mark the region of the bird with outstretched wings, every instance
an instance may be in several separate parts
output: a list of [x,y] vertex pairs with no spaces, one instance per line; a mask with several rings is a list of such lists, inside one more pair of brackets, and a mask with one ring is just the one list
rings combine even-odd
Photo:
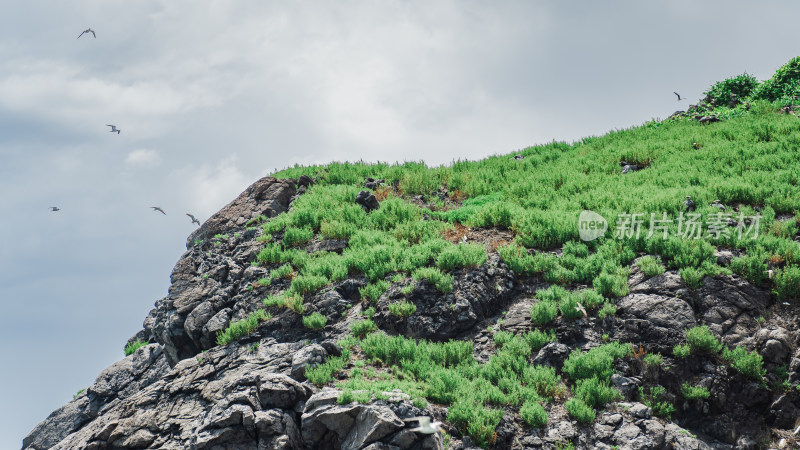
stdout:
[[196,223],[199,227],[201,224],[192,214],[186,213],[187,216],[190,217],[192,223]]
[[95,39],[96,38],[96,34],[95,31],[90,28],[89,28],[85,30],[77,37],[79,38],[85,34],[91,33]]
[[152,206],[151,208],[155,211],[161,212],[162,214],[166,215],[166,212],[165,214],[164,210],[157,206]]

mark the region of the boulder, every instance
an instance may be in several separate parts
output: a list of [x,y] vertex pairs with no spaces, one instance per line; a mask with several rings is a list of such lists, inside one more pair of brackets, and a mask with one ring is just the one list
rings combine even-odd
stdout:
[[362,206],[365,211],[368,212],[378,209],[380,205],[375,195],[367,191],[360,191],[356,197],[356,203]]

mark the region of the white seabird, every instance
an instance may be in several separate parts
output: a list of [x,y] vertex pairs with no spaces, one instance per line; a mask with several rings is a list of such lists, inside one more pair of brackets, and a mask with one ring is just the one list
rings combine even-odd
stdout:
[[427,416],[421,416],[405,419],[403,421],[418,421],[420,426],[415,428],[411,429],[411,431],[426,434],[433,434],[441,430],[442,423],[437,421],[431,422],[431,418]]

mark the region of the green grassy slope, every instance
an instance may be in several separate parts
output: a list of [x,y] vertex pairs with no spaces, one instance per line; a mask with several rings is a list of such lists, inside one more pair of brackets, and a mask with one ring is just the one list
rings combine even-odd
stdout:
[[[366,310],[391,284],[410,279],[427,279],[445,294],[453,289],[452,269],[482,265],[492,247],[456,242],[463,227],[493,227],[510,231],[514,239],[495,248],[511,269],[521,275],[541,275],[545,281],[569,288],[577,283],[590,287],[576,293],[556,286],[540,293],[532,315],[537,326],[545,326],[561,311],[573,315],[572,304],[580,303],[593,315],[614,314],[614,300],[627,294],[627,267],[638,254],[656,255],[667,268],[678,269],[689,286],[697,286],[706,274],[737,272],[752,282],[771,287],[780,299],[795,301],[800,293],[800,248],[795,240],[800,220],[800,117],[781,111],[800,91],[800,58],[795,58],[765,83],[738,77],[711,86],[703,113],[716,113],[723,121],[703,125],[685,116],[588,138],[572,144],[556,142],[478,161],[458,161],[442,167],[428,167],[422,163],[343,163],[287,169],[274,175],[279,178],[314,177],[319,181],[295,201],[291,211],[261,224],[265,233],[258,263],[272,269],[271,278],[291,277],[290,289],[264,300],[267,306],[285,306],[303,315],[303,296],[354,274],[364,274],[371,283],[361,291]],[[513,408],[527,425],[538,426],[548,419],[543,404],[560,401],[577,420],[592,422],[595,410],[617,396],[607,385],[613,359],[628,355],[630,348],[613,342],[585,354],[572,354],[564,370],[568,383],[550,369],[527,366],[527,357],[553,337],[536,330],[524,336],[494,335],[499,352],[486,364],[477,364],[470,349],[458,343],[435,344],[371,333],[375,326],[366,318],[353,332],[360,337],[344,342],[345,354],[308,373],[311,381],[325,385],[356,353],[363,356],[342,385],[348,402],[358,390],[378,392],[398,387],[422,403],[429,401],[450,405],[448,420],[481,445],[489,445],[505,406]],[[601,238],[582,243],[577,222],[582,210],[593,210],[608,220],[609,228]],[[387,179],[376,192],[381,207],[368,214],[354,201],[367,177]],[[307,253],[301,248],[311,239],[348,239],[347,247],[341,254],[325,252]],[[641,213],[641,232],[624,238],[615,236],[618,219]],[[735,248],[744,252],[727,267],[718,267],[714,249]],[[700,221],[703,231],[697,239],[687,236],[680,218]],[[666,218],[666,239],[661,230],[648,237],[652,213],[657,221]],[[691,219],[683,203],[686,195],[693,197],[699,216]],[[382,372],[366,362],[376,358],[396,369]],[[743,101],[731,108],[714,104],[729,101],[732,91]],[[638,165],[640,170],[622,174],[621,162]],[[708,223],[724,221],[719,233],[708,233]],[[648,270],[664,271],[657,260],[648,259]],[[561,253],[527,251],[561,249]],[[710,204],[718,199],[725,211]]]

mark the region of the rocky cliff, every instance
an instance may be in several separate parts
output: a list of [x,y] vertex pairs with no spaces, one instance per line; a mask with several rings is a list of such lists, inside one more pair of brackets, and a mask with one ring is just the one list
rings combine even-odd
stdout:
[[[368,306],[374,307],[374,324],[389,334],[441,342],[452,339],[472,342],[476,360],[485,363],[499,351],[497,332],[522,333],[531,330],[531,306],[537,303],[536,293],[550,285],[539,276],[516,275],[499,256],[492,242],[507,238],[508,231],[495,227],[468,230],[459,240],[487,244],[488,258],[479,267],[453,269],[453,291],[444,294],[425,280],[390,287],[372,304],[362,302],[359,290],[370,282],[363,274],[352,273],[304,297],[305,314],[319,312],[328,322],[318,330],[303,325],[302,316],[288,308],[273,308],[271,319],[260,322],[255,331],[227,345],[217,345],[217,336],[231,324],[264,307],[262,299],[287,288],[289,280],[279,278],[266,285],[260,282],[274,266],[254,264],[266,238],[263,229],[254,226],[291,209],[294,201],[314,186],[311,177],[296,179],[261,178],[188,237],[187,250],[173,269],[168,296],[157,301],[138,333],[130,339],[150,342],[102,372],[88,389],[40,423],[23,441],[23,449],[129,448],[302,449],[463,449],[475,447],[467,429],[449,424],[447,407],[433,402],[418,402],[399,390],[386,391],[363,402],[344,402],[335,381],[319,387],[306,380],[305,371],[347,351],[339,345]],[[690,289],[675,270],[649,277],[631,262],[627,295],[617,300],[617,313],[600,318],[590,314],[571,321],[558,317],[551,328],[556,338],[531,355],[528,362],[561,371],[571,351],[595,348],[610,339],[633,345],[633,353],[615,361],[611,381],[620,396],[587,425],[572,419],[558,401],[550,407],[546,425],[534,428],[525,425],[514,409],[506,409],[489,445],[494,448],[673,448],[688,449],[765,447],[771,442],[797,446],[793,432],[800,414],[800,363],[798,306],[775,301],[768,291],[735,275],[707,276],[700,287]],[[768,371],[761,381],[742,376],[712,354],[696,353],[656,366],[644,364],[643,353],[671,355],[675,346],[685,342],[685,331],[703,323],[726,345],[756,350]],[[679,392],[684,379],[709,390],[709,397],[687,400],[668,394],[665,399],[676,409],[670,418],[655,414],[638,389],[646,383],[663,385],[669,393]],[[425,415],[443,421],[447,435],[415,433],[404,419]],[[348,241],[317,237],[304,244],[306,252],[342,253]],[[390,313],[389,305],[402,297],[417,308],[406,319]],[[731,261],[730,252],[718,251],[716,258],[723,267]],[[345,364],[344,371],[362,367],[356,359]],[[785,380],[774,375],[778,367],[785,371]]]

